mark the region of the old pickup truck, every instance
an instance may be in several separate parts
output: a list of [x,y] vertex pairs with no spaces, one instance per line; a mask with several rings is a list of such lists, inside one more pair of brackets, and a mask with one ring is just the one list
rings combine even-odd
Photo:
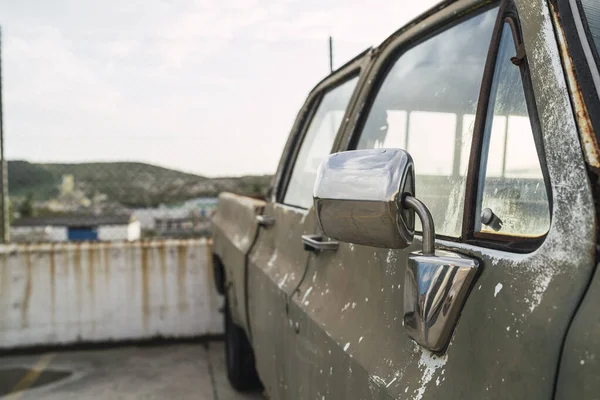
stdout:
[[597,273],[600,194],[599,101],[600,6],[596,0],[544,0],[482,1],[445,1],[394,33],[378,47],[365,51],[323,80],[310,93],[295,122],[265,201],[221,193],[213,224],[215,284],[225,296],[226,354],[229,380],[240,391],[262,385],[269,399],[588,399],[600,397],[600,277]]

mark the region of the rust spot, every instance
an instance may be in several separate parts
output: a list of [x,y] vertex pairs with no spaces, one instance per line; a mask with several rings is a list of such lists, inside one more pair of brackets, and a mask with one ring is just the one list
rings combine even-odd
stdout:
[[51,246],[49,263],[50,261],[50,276],[51,298],[51,304],[52,322],[53,326],[56,322],[56,269],[55,250],[55,246],[53,243]]
[[90,245],[88,255],[88,265],[89,263],[88,270],[89,268],[88,277],[88,291],[89,289],[92,295],[93,295],[95,288],[95,250],[93,245]]
[[186,284],[187,272],[187,247],[184,243],[180,242],[177,246],[177,257],[178,267],[177,271],[178,293],[178,303],[179,311],[182,312],[186,311],[188,309],[187,296],[187,288]]
[[104,271],[105,285],[109,287],[110,277],[110,252],[111,244],[107,243],[103,250]]
[[217,299],[215,298],[216,292],[214,282],[214,273],[213,264],[212,251],[211,246],[207,244],[205,247],[206,256],[205,268],[209,301],[210,309],[215,311],[217,308]]
[[3,321],[7,321],[6,313],[8,312],[11,305],[11,281],[12,275],[11,277],[8,261],[9,263],[9,256],[7,250],[3,255],[2,260],[0,280],[0,306],[2,307],[0,310],[0,319]]
[[160,260],[161,282],[161,286],[163,298],[163,304],[166,305],[167,303],[167,288],[166,284],[167,278],[167,273],[166,248],[164,243],[159,243],[158,248],[159,256]]
[[137,267],[136,258],[136,253],[137,245],[131,245],[127,244],[124,250],[126,251],[129,262],[126,266],[127,275],[130,285],[130,293],[136,293],[136,265]]
[[31,256],[29,246],[25,245],[24,248],[24,253],[26,268],[26,278],[25,287],[22,304],[21,305],[21,328],[24,329],[29,327],[28,314],[29,307],[32,289],[32,264],[30,256]]
[[73,259],[73,269],[76,282],[76,298],[75,300],[77,305],[78,319],[81,320],[82,312],[82,284],[83,286],[82,277],[82,262],[81,245],[77,243],[74,248]]
[[63,262],[61,263],[62,273],[63,275],[68,276],[69,274],[69,261],[70,253],[66,247],[62,247],[62,254]]
[[96,326],[95,299],[95,252],[95,244],[90,244],[88,251],[88,289],[90,298],[91,306],[92,329],[95,330]]
[[571,97],[574,109],[583,152],[587,163],[598,173],[600,172],[600,149],[595,132],[592,125],[587,107],[585,103],[579,82],[577,78],[573,61],[568,49],[565,32],[560,20],[560,15],[553,2],[550,2],[553,22],[557,35],[562,62],[564,66],[565,74]]
[[147,243],[141,243],[141,262],[142,284],[142,310],[144,330],[147,330],[148,328],[150,313],[150,307],[149,300],[150,302],[149,289],[149,276],[148,253],[149,249]]

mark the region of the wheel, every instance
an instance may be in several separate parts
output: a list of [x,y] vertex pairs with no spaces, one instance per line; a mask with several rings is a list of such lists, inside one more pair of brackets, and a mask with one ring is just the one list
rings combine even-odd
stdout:
[[262,386],[256,371],[253,351],[244,331],[232,321],[229,309],[229,305],[226,297],[224,314],[225,326],[225,351],[227,374],[228,379],[233,388],[240,391],[260,390]]
[[219,294],[224,295],[225,293],[225,275],[224,268],[219,257],[215,254],[212,255],[213,263],[213,272],[214,282],[216,289]]

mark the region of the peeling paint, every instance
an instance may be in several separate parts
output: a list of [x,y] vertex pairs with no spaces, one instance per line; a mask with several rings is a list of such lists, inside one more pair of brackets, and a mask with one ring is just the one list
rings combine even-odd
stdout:
[[574,108],[583,150],[587,163],[598,171],[600,168],[600,149],[595,132],[592,125],[587,107],[583,97],[582,91],[576,76],[573,60],[569,52],[566,40],[566,36],[560,20],[558,11],[553,3],[549,2],[552,12],[552,18],[556,31],[566,78]]
[[274,251],[267,263],[268,268],[270,269],[274,267],[278,257],[278,252],[276,251]]
[[281,290],[284,287],[287,281],[290,274],[288,273],[286,273],[283,278],[279,281],[278,286]]
[[448,360],[448,355],[438,356],[425,349],[418,347],[421,353],[418,365],[423,372],[420,382],[420,387],[416,391],[415,400],[421,400],[429,384],[439,369],[441,374]]
[[376,384],[380,386],[385,386],[385,382],[381,377],[374,375],[372,375],[368,378]]
[[500,283],[499,283],[495,286],[494,293],[494,297],[496,297],[503,287],[504,286]]
[[303,303],[304,303],[306,299],[312,291],[313,289],[312,285],[311,287],[308,288],[303,297],[301,301]]

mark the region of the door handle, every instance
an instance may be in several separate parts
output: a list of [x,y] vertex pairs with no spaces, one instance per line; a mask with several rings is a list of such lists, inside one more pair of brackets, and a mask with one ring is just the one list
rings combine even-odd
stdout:
[[320,251],[336,251],[339,246],[339,242],[335,241],[323,241],[323,236],[321,235],[311,234],[313,235],[302,235],[301,238],[304,245],[304,250],[307,251],[319,252]]
[[256,220],[259,226],[266,227],[272,226],[275,222],[275,218],[271,216],[265,215],[256,215]]

